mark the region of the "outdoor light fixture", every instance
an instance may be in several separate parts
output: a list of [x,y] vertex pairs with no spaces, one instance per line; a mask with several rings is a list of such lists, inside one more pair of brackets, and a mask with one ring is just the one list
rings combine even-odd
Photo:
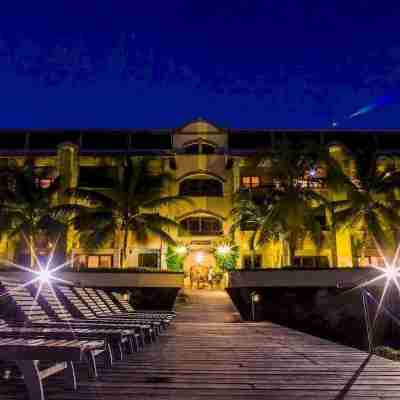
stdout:
[[312,169],[309,170],[309,174],[311,177],[315,177],[316,175],[316,170],[312,168]]
[[62,283],[71,284],[73,283],[56,276],[56,272],[72,264],[73,260],[72,259],[58,265],[50,267],[52,263],[57,246],[58,240],[54,242],[49,256],[46,262],[42,263],[38,256],[36,250],[25,237],[24,237],[28,244],[32,255],[35,261],[36,267],[35,269],[6,260],[0,259],[0,262],[18,269],[19,270],[27,273],[27,278],[30,279],[17,286],[25,287],[39,282],[39,288],[37,294],[38,297],[43,285],[46,284],[52,289],[52,283]]
[[195,256],[195,260],[198,264],[202,263],[202,262],[204,259],[204,254],[200,251],[196,253]]
[[183,255],[187,253],[187,247],[184,245],[180,245],[176,247],[175,252],[180,255]]
[[261,298],[261,297],[258,293],[254,293],[256,294],[253,294],[253,299],[254,303],[256,303],[260,302]]
[[217,247],[217,253],[222,256],[226,256],[227,255],[231,252],[231,248],[230,246],[226,244],[223,244]]
[[400,272],[398,268],[392,265],[388,265],[384,270],[385,270],[384,275],[390,280],[395,280],[400,274]]

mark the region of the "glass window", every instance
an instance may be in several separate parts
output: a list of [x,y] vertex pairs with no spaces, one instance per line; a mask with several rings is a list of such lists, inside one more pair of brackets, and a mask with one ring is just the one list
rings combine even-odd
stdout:
[[214,154],[215,152],[215,147],[211,145],[204,143],[202,145],[202,154]]
[[218,235],[222,234],[222,225],[220,221],[216,218],[212,217],[191,217],[184,219],[181,223],[181,225],[184,230],[181,230],[180,235],[183,236],[190,234],[193,235],[207,235],[211,236]]
[[261,179],[260,176],[242,176],[241,179],[241,186],[243,187],[250,188],[254,188],[259,187],[261,183]]
[[159,256],[158,252],[153,252],[149,253],[140,253],[138,257],[138,266],[141,267],[154,268],[158,268],[159,266]]
[[187,179],[182,181],[180,185],[179,194],[183,196],[187,196],[200,197],[204,196],[209,197],[223,197],[223,186],[221,182],[215,179]]
[[195,143],[197,144],[192,144],[185,147],[185,154],[198,154],[200,153],[200,149],[199,144]]
[[87,257],[87,267],[90,268],[95,268],[99,267],[99,257],[95,255],[92,255]]
[[111,254],[103,254],[101,255],[79,255],[77,261],[77,266],[81,268],[109,268],[113,267],[113,255]]
[[110,255],[102,255],[100,256],[99,257],[99,266],[102,267],[112,267],[112,256]]
[[329,261],[327,256],[296,256],[298,257],[294,257],[294,266],[298,267],[307,268],[328,268],[329,266]]

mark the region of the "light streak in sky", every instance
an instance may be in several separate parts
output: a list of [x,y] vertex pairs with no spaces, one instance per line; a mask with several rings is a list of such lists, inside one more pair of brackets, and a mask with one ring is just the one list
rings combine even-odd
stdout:
[[371,104],[363,107],[352,114],[347,118],[350,119],[365,114],[374,110],[377,108],[385,105],[392,102],[395,98],[396,97],[392,95],[388,95],[380,98],[374,103]]

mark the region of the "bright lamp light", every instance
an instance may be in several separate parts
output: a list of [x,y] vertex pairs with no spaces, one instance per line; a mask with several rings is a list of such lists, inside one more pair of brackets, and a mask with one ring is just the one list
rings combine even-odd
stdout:
[[217,247],[217,253],[222,256],[225,256],[231,252],[231,248],[230,246],[226,244],[223,244]]
[[39,273],[39,279],[44,283],[48,283],[50,281],[51,277],[51,273],[50,271],[46,269],[42,269]]
[[200,264],[204,259],[204,255],[203,253],[199,251],[199,253],[198,251],[195,255],[195,261]]
[[180,246],[177,246],[175,250],[177,254],[182,255],[186,254],[187,250],[186,246],[182,245],[178,245]]
[[397,277],[399,276],[399,269],[392,265],[389,265],[385,268],[385,272],[384,273],[389,280],[393,280]]

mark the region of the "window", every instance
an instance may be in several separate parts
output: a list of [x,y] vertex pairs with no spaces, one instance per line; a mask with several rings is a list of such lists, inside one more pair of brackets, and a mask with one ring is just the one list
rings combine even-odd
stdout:
[[185,154],[191,154],[193,155],[198,154],[200,153],[200,149],[199,144],[196,143],[185,147]]
[[241,186],[247,188],[256,188],[260,186],[261,182],[261,180],[259,176],[242,176],[241,179]]
[[223,186],[221,182],[215,179],[187,179],[180,183],[179,195],[186,196],[200,197],[204,196],[211,197],[223,197]]
[[[242,262],[243,268],[248,269],[253,268],[252,261],[252,256],[250,255],[244,255],[242,259]],[[262,264],[262,255],[258,254],[257,253],[254,257],[254,268],[261,268]]]
[[212,217],[191,217],[184,219],[181,223],[181,225],[184,230],[181,229],[180,236],[184,236],[189,234],[192,235],[207,235],[211,236],[218,235],[222,234],[222,225],[220,221],[216,218]]
[[203,143],[201,147],[202,147],[201,152],[203,154],[214,154],[215,152],[215,147],[211,145],[204,143]]
[[185,146],[184,150],[185,154],[190,154],[194,155],[201,154],[206,154],[206,155],[210,154],[214,154],[216,149],[213,145],[206,143],[195,143]]
[[99,166],[101,167],[93,166],[81,166],[79,170],[79,186],[91,188],[111,188],[117,177],[118,170],[117,167],[109,167]]
[[144,268],[142,267],[151,268],[159,268],[159,256],[158,252],[151,252],[147,253],[140,253],[138,256],[138,266]]
[[327,256],[297,256],[299,257],[294,257],[294,265],[295,267],[308,268],[328,268],[329,266],[329,261]]
[[383,258],[382,257],[372,256],[365,256],[363,257],[358,257],[358,262],[360,266],[365,267],[370,267],[368,266],[377,267],[385,267],[385,263]]
[[103,254],[101,255],[79,255],[78,257],[77,264],[79,268],[112,268],[113,266],[113,255],[111,254]]

